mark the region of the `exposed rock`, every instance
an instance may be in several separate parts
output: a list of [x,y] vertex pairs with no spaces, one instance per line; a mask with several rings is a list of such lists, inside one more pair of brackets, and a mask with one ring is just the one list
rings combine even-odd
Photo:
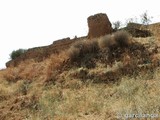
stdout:
[[147,37],[152,36],[152,34],[150,30],[149,30],[147,25],[145,25],[134,23],[128,23],[127,27],[126,27],[123,29],[127,31],[134,37]]
[[72,40],[68,37],[66,38],[65,38],[58,40],[54,41],[53,44],[64,44],[64,42],[66,42],[70,40]]
[[96,14],[92,16],[88,17],[88,23],[89,31],[88,36],[89,40],[90,38],[94,38],[106,35],[106,34],[110,34],[112,31],[112,27],[110,22],[106,14],[100,13],[101,14]]

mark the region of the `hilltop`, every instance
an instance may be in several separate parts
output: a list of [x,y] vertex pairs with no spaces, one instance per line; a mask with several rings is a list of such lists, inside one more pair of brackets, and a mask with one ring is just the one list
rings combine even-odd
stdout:
[[[88,17],[88,21],[89,31],[87,36],[72,39],[66,38],[53,42],[51,45],[47,46],[32,48],[17,58],[6,63],[7,68],[0,71],[0,119],[5,120],[11,119],[16,120],[28,119],[31,120],[37,119],[38,120],[76,120],[74,119],[83,120],[106,120],[114,120],[129,117],[135,117],[134,114],[152,114],[155,116],[148,116],[148,119],[152,117],[156,117],[156,115],[160,113],[159,108],[160,108],[159,99],[160,76],[159,72],[160,46],[159,31],[160,23],[157,23],[149,25],[144,25],[133,23],[128,24],[128,26],[117,31],[114,31],[106,14],[101,13]],[[126,114],[132,114],[132,116],[126,116]]]

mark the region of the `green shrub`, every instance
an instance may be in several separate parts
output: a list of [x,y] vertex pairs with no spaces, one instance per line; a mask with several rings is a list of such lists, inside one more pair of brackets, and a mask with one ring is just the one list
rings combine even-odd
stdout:
[[12,51],[12,54],[11,52],[10,57],[12,60],[18,57],[27,51],[28,50],[23,49],[20,49]]

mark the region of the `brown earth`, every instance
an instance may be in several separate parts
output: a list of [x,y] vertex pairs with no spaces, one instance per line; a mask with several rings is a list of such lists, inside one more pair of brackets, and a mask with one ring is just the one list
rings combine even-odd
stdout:
[[29,59],[32,59],[38,62],[40,62],[47,58],[52,54],[57,54],[62,51],[63,51],[68,48],[71,47],[69,46],[75,42],[75,41],[80,40],[86,37],[79,37],[81,38],[76,38],[72,39],[68,38],[61,39],[54,42],[51,45],[45,46],[32,48],[27,50],[27,52],[16,58],[7,62],[6,65],[6,67],[14,67],[18,65],[22,62]]

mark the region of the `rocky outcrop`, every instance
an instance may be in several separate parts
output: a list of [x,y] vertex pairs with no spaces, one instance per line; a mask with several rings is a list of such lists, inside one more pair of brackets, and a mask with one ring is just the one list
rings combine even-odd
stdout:
[[112,27],[110,22],[106,14],[100,13],[101,14],[96,14],[92,16],[88,17],[88,25],[89,29],[88,36],[89,40],[91,38],[94,38],[106,35],[106,34],[110,34],[112,31]]
[[127,27],[123,28],[125,30],[130,33],[133,37],[147,37],[152,36],[152,34],[150,30],[149,31],[149,26],[148,25],[144,25],[136,23],[128,23]]

